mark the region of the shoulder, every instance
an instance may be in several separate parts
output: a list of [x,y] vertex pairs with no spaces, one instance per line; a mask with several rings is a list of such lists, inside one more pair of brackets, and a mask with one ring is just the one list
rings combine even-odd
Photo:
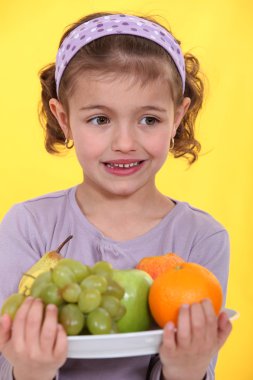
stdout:
[[189,230],[192,232],[194,231],[209,234],[213,234],[221,232],[226,232],[226,229],[222,223],[209,213],[188,203],[189,202],[184,202],[176,200],[176,205],[174,209],[175,213],[175,222],[181,225],[184,230]]
[[37,208],[41,208],[45,207],[49,208],[53,206],[56,207],[63,204],[67,201],[69,193],[71,192],[73,188],[63,190],[49,193],[36,197],[32,198],[21,203],[21,205],[25,208],[32,211],[32,210],[36,210]]
[[171,218],[171,224],[166,227],[174,228],[173,229],[176,239],[184,247],[191,247],[191,251],[196,247],[205,246],[208,250],[211,246],[213,252],[215,248],[229,250],[229,235],[227,230],[224,225],[208,212],[203,210],[186,202],[176,201],[176,205],[173,210],[173,218]]
[[9,222],[16,223],[26,223],[27,220],[35,222],[39,220],[40,222],[49,220],[53,221],[55,218],[60,216],[62,212],[68,208],[69,198],[70,193],[75,188],[71,188],[61,191],[53,192],[14,204],[6,214],[3,219],[1,224],[5,224]]
[[15,243],[15,247],[25,245],[31,247],[36,252],[42,253],[51,249],[51,246],[58,246],[59,242],[63,241],[64,237],[70,235],[71,224],[72,225],[71,200],[73,199],[75,187],[64,190],[50,193],[21,202],[13,205],[3,218],[0,225],[0,239],[5,242],[5,246],[9,246]]

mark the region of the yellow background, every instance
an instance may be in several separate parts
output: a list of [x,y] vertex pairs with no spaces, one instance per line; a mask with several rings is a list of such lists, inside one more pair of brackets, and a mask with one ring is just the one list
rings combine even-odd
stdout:
[[157,181],[159,188],[165,193],[177,199],[184,200],[209,212],[228,229],[231,239],[231,267],[228,292],[227,306],[240,311],[240,319],[234,322],[233,333],[220,353],[217,369],[217,380],[239,379],[244,380],[253,380],[252,350],[253,330],[253,286],[252,275],[253,257],[252,253],[253,225],[252,221],[253,201],[252,189],[253,179],[253,157],[252,153],[253,125],[252,101],[253,97],[253,43],[253,2],[249,0],[176,0],[82,1],[45,0],[41,2],[29,0],[1,0],[0,11],[1,60],[0,65],[0,123],[1,127],[0,142],[0,219],[14,203],[48,192],[66,188],[81,181],[81,172],[72,152],[64,157],[53,157],[44,152],[42,131],[39,125],[36,112],[40,89],[37,73],[42,66],[54,60],[59,40],[66,26],[85,14],[101,10],[127,12],[137,11],[166,18],[177,38],[181,40],[183,51],[189,50],[197,55],[208,78],[208,89],[206,101],[197,123],[197,129],[203,148],[200,160],[189,169],[183,159],[176,160],[170,159],[159,174]]

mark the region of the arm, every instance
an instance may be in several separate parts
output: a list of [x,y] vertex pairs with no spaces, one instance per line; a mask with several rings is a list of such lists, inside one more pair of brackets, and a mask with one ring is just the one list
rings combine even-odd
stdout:
[[[23,273],[35,263],[41,256],[44,253],[42,240],[43,232],[38,233],[38,228],[36,228],[36,221],[30,213],[26,209],[22,203],[13,207],[5,216],[0,226],[0,259],[1,263],[0,272],[0,308],[7,297],[18,290],[18,285]],[[3,324],[1,326],[0,352],[3,352],[0,356],[0,378],[4,380],[13,380],[13,364],[15,363],[14,373],[17,380],[22,379],[22,374],[15,372],[17,360],[12,361],[15,350],[15,346],[13,330],[14,326],[8,326],[8,321],[5,332]],[[30,364],[27,368],[30,376]],[[64,341],[63,333],[61,333],[62,339]],[[29,351],[25,347],[24,352]]]
[[[27,218],[26,213],[23,213],[20,206],[19,205],[13,207],[5,216],[0,225],[0,259],[1,263],[0,272],[0,309],[4,301],[8,296],[17,291],[18,287],[18,282],[26,268],[26,256],[33,258],[36,262],[36,254],[26,241],[25,237],[28,233]],[[12,374],[13,368],[11,364],[6,360],[4,356],[0,354],[0,378],[6,380],[12,380],[13,378]],[[22,251],[25,254],[20,261],[19,257]],[[6,340],[8,333],[8,327],[7,325]],[[21,218],[22,213],[23,215],[23,221]]]
[[23,274],[40,258],[43,253],[42,249],[43,245],[42,240],[43,232],[42,230],[40,235],[37,230],[36,221],[21,203],[12,207],[2,220],[0,227],[0,260],[1,264],[0,271],[0,307],[8,296],[17,291],[19,282]]
[[[227,286],[229,266],[229,240],[227,232],[224,230],[219,230],[221,231],[212,234],[204,238],[199,240],[192,248],[190,256],[189,261],[198,263],[206,267],[216,275],[220,282],[223,290],[223,306],[225,306]],[[148,379],[153,380],[159,380],[162,378],[161,375],[162,366],[161,361],[158,359],[154,361],[151,371]],[[217,359],[217,353],[215,353],[211,359],[208,367],[206,370],[206,380],[214,380],[215,377],[214,372]],[[225,326],[226,322],[221,316],[221,324]],[[230,328],[228,326],[224,328]]]

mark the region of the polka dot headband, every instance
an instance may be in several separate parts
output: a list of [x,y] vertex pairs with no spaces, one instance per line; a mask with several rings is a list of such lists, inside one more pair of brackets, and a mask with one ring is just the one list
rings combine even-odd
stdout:
[[172,58],[178,70],[182,80],[183,88],[183,94],[185,89],[185,69],[184,58],[180,47],[171,34],[166,29],[151,21],[140,18],[136,16],[132,16],[123,14],[114,14],[100,17],[85,22],[74,29],[63,41],[58,51],[56,59],[56,66],[55,75],[57,95],[59,95],[59,87],[62,76],[66,67],[75,54],[84,46],[92,41],[108,35],[121,34],[141,36],[154,42],[163,47],[169,54]]

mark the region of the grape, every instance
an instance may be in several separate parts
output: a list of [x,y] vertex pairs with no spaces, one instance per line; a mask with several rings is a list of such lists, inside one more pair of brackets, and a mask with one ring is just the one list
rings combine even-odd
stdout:
[[[118,333],[117,321],[121,319],[126,312],[126,308],[122,305],[120,301],[124,295],[124,290],[116,281],[112,280],[113,269],[111,263],[104,261],[100,261],[94,264],[92,268],[79,262],[69,258],[65,258],[60,260],[54,268],[40,274],[33,282],[31,288],[27,289],[34,298],[41,298],[44,305],[51,304],[56,304],[58,311],[58,320],[63,326],[68,335],[91,334],[103,334]],[[22,303],[26,298],[25,294],[16,293],[7,298],[2,307],[1,314],[9,314],[13,320],[16,312]]]
[[78,302],[79,296],[81,292],[81,290],[80,286],[76,283],[71,283],[67,285],[66,285],[65,289],[64,287],[61,293],[62,297],[66,302],[70,303],[74,303]]
[[61,265],[57,264],[57,266],[55,266],[52,273],[52,277],[54,282],[59,288],[63,288],[64,287],[68,284],[75,282],[75,275],[73,271],[68,267],[65,265]]
[[111,317],[113,318],[117,316],[120,311],[119,311],[121,304],[118,298],[115,297],[110,295],[103,295],[102,298],[101,307],[108,311]]
[[87,317],[87,326],[90,332],[95,335],[100,334],[109,334],[112,328],[112,321],[109,313],[104,309],[99,307],[90,313]]
[[1,311],[1,315],[8,314],[11,318],[13,320],[18,309],[26,298],[23,294],[18,293],[14,293],[6,299],[2,307]]
[[78,305],[80,310],[84,313],[89,313],[95,309],[100,305],[101,301],[101,293],[96,289],[85,289],[84,291],[83,289],[79,297]]
[[[40,298],[41,297],[41,293],[44,288],[49,284],[51,283],[49,282],[50,283],[42,282],[41,283],[33,284],[31,290],[30,294],[32,294],[30,295],[36,298]],[[52,282],[51,284],[53,284]]]
[[83,314],[79,309],[77,305],[73,304],[67,304],[62,307],[60,312],[59,315],[59,321],[63,326],[65,330],[67,335],[77,335],[81,332],[85,325],[85,318]]
[[38,298],[39,298],[42,290],[48,283],[51,283],[52,277],[52,273],[51,271],[47,271],[40,274],[34,281],[31,287],[31,291],[30,292],[31,296]]
[[44,304],[54,304],[58,306],[62,304],[64,302],[62,296],[61,298],[60,290],[57,286],[56,284],[50,283],[43,287],[43,288],[40,294],[40,298],[41,298]]
[[96,289],[100,292],[102,293],[106,291],[108,282],[107,282],[106,278],[98,275],[93,274],[95,275],[90,275],[83,280],[80,285],[82,289]]
[[44,283],[51,282],[52,280],[52,271],[50,270],[45,272],[44,272],[37,276],[33,283],[33,285],[35,285],[39,284],[43,282]]
[[67,305],[67,303],[62,303],[62,304],[57,306],[58,310],[58,320],[61,313],[63,307]]
[[66,266],[70,269],[71,269],[75,276],[75,280],[76,282],[80,282],[86,277],[89,275],[91,270],[90,269],[87,265],[85,265],[78,261],[74,260],[70,258],[63,258],[65,259],[61,259],[57,266]]
[[100,261],[96,263],[95,264],[91,269],[91,272],[94,274],[100,275],[105,277],[108,281],[112,276],[113,272],[113,268],[111,264],[105,261]]
[[117,313],[114,317],[113,319],[116,321],[120,320],[125,314],[127,310],[125,306],[122,304],[121,303]]
[[108,285],[106,290],[104,294],[109,295],[115,296],[116,298],[121,299],[123,298],[125,292],[123,288],[115,281],[110,279],[108,282]]

